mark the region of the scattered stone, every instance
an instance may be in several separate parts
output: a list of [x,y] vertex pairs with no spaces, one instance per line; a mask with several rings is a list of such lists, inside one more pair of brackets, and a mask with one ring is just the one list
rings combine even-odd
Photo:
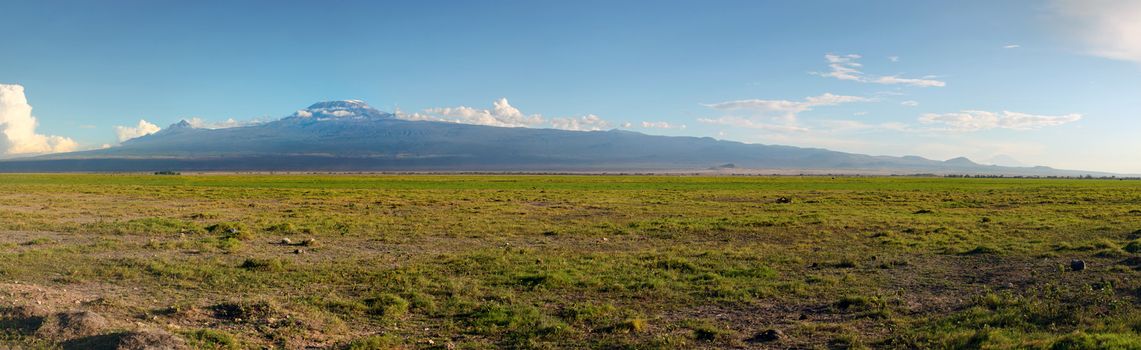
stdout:
[[314,246],[318,243],[317,242],[314,238],[308,238],[301,242],[302,245],[307,246]]
[[281,244],[284,245],[293,245],[293,241],[288,238],[284,238],[281,240]]
[[782,340],[786,338],[786,337],[782,331],[775,329],[770,329],[756,334],[751,338],[746,341],[756,343],[761,342],[773,342]]
[[792,199],[787,197],[779,197],[778,199],[777,197],[776,203],[781,204],[787,204],[792,203]]
[[1082,271],[1086,269],[1086,263],[1082,260],[1078,259],[1075,259],[1071,260],[1070,265],[1072,271]]
[[933,211],[928,209],[921,209],[916,211],[915,210],[914,214],[928,214],[933,213]]
[[296,249],[292,252],[295,254],[304,254],[305,252],[304,250],[300,249]]

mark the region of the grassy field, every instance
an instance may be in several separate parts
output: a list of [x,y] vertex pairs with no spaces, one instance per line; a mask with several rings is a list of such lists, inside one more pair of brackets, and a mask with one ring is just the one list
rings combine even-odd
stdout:
[[[0,348],[88,348],[148,340],[205,349],[276,348],[388,349],[392,348],[483,349],[506,348],[946,348],[1141,349],[1141,181],[786,177],[218,175],[0,175]],[[1072,259],[1083,260],[1084,270],[1074,271]]]

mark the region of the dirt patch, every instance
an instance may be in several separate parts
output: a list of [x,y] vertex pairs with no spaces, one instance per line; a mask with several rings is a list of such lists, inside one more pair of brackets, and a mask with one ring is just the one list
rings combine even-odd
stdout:
[[7,332],[13,332],[19,335],[30,335],[36,332],[43,324],[49,312],[40,307],[32,306],[19,306],[17,307],[10,307],[0,308],[0,330]]
[[151,330],[124,332],[98,335],[75,339],[63,343],[62,347],[66,350],[77,350],[81,349],[96,350],[177,350],[188,349],[185,341],[178,337],[163,331]]
[[68,339],[80,337],[92,336],[101,333],[109,328],[110,322],[102,316],[96,313],[89,311],[72,311],[58,313],[46,318],[42,324],[36,332],[36,336],[51,338]]

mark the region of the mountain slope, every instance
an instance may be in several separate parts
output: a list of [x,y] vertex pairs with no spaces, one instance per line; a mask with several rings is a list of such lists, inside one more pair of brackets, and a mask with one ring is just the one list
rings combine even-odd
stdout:
[[962,157],[943,162],[911,156],[903,157],[871,156],[808,148],[740,143],[709,138],[653,136],[629,131],[571,131],[550,129],[510,128],[426,121],[402,120],[355,100],[322,102],[277,121],[257,125],[220,129],[199,129],[184,121],[155,133],[124,142],[121,146],[99,150],[59,154],[0,162],[0,171],[68,171],[233,170],[354,171],[393,170],[506,171],[636,171],[705,169],[722,164],[733,163],[737,168],[831,170],[839,172],[1012,174],[1017,175],[1082,175],[1048,168],[1010,168],[979,165]]

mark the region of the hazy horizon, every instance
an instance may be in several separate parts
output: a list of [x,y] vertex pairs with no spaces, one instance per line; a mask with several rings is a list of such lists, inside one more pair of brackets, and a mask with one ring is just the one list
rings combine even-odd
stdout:
[[652,2],[606,2],[540,3],[505,1],[478,4],[439,2],[396,4],[356,1],[336,2],[159,3],[134,1],[96,3],[16,2],[0,4],[0,13],[14,14],[0,24],[9,35],[0,64],[0,158],[110,147],[185,119],[200,127],[229,127],[282,118],[317,101],[359,99],[401,118],[501,126],[590,130],[625,129],[649,134],[696,136],[755,143],[811,147],[874,155],[914,155],[941,160],[964,156],[980,163],[1140,174],[1141,162],[1132,161],[1141,147],[1133,132],[1141,129],[1141,83],[1141,3],[1122,1],[1054,1],[916,3],[904,1],[848,2]]

